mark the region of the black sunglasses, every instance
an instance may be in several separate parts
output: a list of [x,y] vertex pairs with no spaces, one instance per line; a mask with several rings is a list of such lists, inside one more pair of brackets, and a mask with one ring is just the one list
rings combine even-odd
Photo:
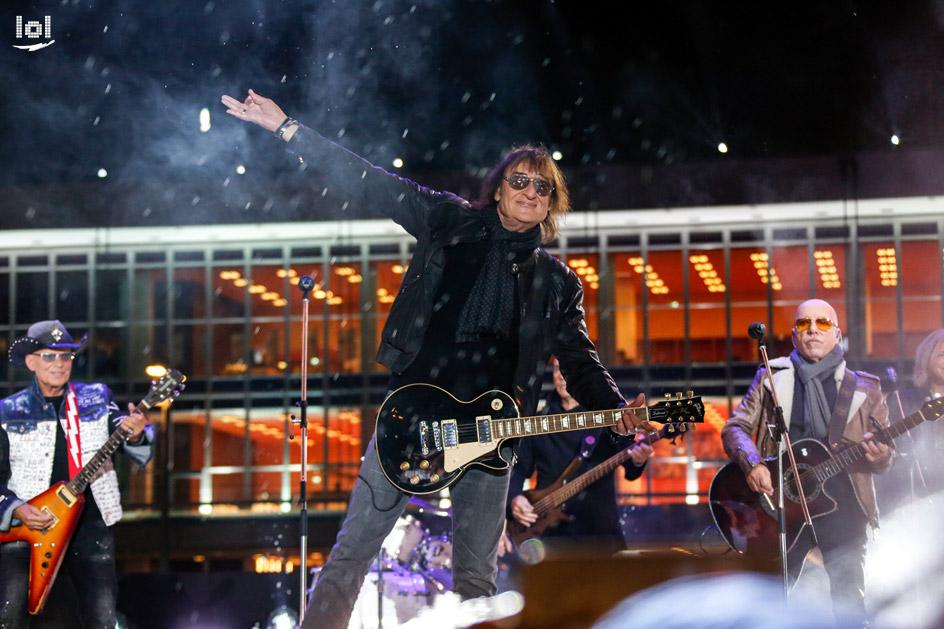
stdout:
[[533,183],[534,189],[537,194],[542,197],[547,197],[554,191],[555,186],[545,180],[530,177],[520,173],[516,173],[508,177],[503,177],[508,183],[513,190],[523,190],[527,188],[529,184]]

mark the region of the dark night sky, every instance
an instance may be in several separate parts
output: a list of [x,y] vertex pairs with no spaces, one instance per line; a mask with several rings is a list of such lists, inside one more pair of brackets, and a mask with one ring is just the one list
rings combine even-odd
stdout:
[[[944,0],[804,3],[713,2],[607,3],[560,1],[243,0],[191,1],[89,0],[11,1],[0,7],[0,74],[3,80],[0,140],[1,227],[296,219],[307,216],[305,192],[275,194],[293,174],[266,133],[226,117],[219,94],[243,95],[250,86],[324,134],[390,170],[393,157],[403,157],[405,175],[461,190],[513,143],[540,142],[562,151],[565,171],[583,173],[597,169],[653,169],[657,177],[690,179],[731,166],[784,159],[798,161],[871,153],[894,155],[944,150],[940,105],[944,83]],[[55,44],[32,53],[13,49],[15,15],[31,20],[50,14]],[[206,134],[198,131],[198,111],[209,106],[214,127]],[[646,204],[679,203],[679,199],[648,195]],[[634,207],[632,194],[608,202]],[[235,175],[236,164],[247,164],[247,175]],[[716,150],[721,140],[731,148],[724,156]],[[901,136],[901,147],[889,143],[893,132]],[[102,166],[110,173],[105,180],[95,175]]]

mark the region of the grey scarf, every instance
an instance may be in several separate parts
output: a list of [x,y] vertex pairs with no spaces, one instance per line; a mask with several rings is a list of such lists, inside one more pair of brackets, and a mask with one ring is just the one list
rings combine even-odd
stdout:
[[832,412],[828,404],[822,383],[823,377],[829,373],[830,377],[842,363],[844,355],[842,348],[837,344],[830,353],[816,363],[811,363],[800,356],[795,348],[789,358],[795,369],[796,376],[804,386],[804,425],[816,435],[827,435]]

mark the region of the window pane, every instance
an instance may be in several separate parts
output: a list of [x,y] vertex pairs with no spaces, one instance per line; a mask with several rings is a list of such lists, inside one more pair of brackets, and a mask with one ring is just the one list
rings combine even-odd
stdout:
[[[643,330],[642,303],[643,275],[632,268],[642,265],[639,252],[613,253],[611,263],[614,280],[615,349],[614,356],[616,364],[641,364],[643,360]],[[632,263],[638,260],[638,264]]]
[[56,273],[56,318],[65,321],[87,321],[89,316],[88,310],[89,302],[89,280],[87,271],[65,271]]
[[690,253],[688,262],[691,351],[691,362],[713,362],[726,360],[726,350],[725,346],[727,325],[725,309],[725,295],[727,288],[724,277],[724,256],[721,250],[698,250]]
[[599,272],[599,258],[597,254],[576,254],[568,259],[568,264],[581,280],[584,292],[583,299],[583,305],[586,315],[586,322],[589,336],[595,344],[598,340],[598,314]]
[[203,377],[207,376],[206,352],[207,326],[202,324],[174,324],[173,329],[173,366],[181,371],[189,377]]
[[941,327],[942,319],[941,270],[941,251],[936,241],[923,241],[919,242],[902,242],[899,279],[901,283],[903,300],[904,347],[903,352],[905,357],[912,357],[921,341],[932,331]]
[[329,306],[329,372],[361,372],[360,314],[360,286],[363,280],[360,263],[335,263],[331,267],[330,287],[324,298]]
[[244,500],[245,457],[246,427],[245,410],[240,408],[216,409],[211,414],[211,463],[213,468],[226,467],[238,467],[238,471],[214,470],[212,477],[212,502],[236,503]]
[[8,273],[2,272],[0,275],[0,325],[7,325],[10,323],[9,308],[10,284],[10,277]]
[[[793,316],[798,304],[810,298],[810,277],[809,248],[805,245],[772,247],[772,264],[770,268],[771,281],[774,282],[774,308],[772,329],[768,331],[768,342],[770,356],[788,355],[792,350],[792,336]],[[833,258],[829,249],[829,257],[824,257],[825,253],[821,251],[815,261],[827,261]],[[824,267],[822,262],[818,262],[817,270]],[[824,269],[829,270],[832,265],[827,264]],[[781,285],[780,290],[776,289],[776,284]]]
[[216,318],[236,318],[245,316],[245,306],[250,280],[243,275],[243,266],[215,267],[212,274],[213,289],[212,294],[212,316]]
[[221,323],[213,326],[213,375],[239,375],[245,373],[248,367],[247,358],[247,342],[244,323]]
[[863,262],[865,269],[865,291],[863,296],[867,347],[866,354],[872,357],[893,358],[898,357],[898,339],[899,323],[897,309],[897,287],[899,279],[898,264],[892,242],[866,244],[862,248]]
[[126,356],[125,350],[128,346],[128,328],[115,328],[98,326],[96,330],[93,344],[87,351],[96,377],[110,378],[117,377],[127,373]]
[[189,320],[206,318],[205,278],[205,268],[178,268],[174,270],[173,296],[173,318]]
[[16,280],[16,307],[15,318],[17,323],[28,326],[38,321],[50,319],[48,299],[49,295],[49,273],[19,273]]
[[381,371],[386,369],[373,359],[380,344],[381,333],[393,302],[399,290],[400,284],[403,278],[404,266],[397,261],[374,261],[370,263],[371,271],[374,275],[376,287],[373,306],[371,310],[375,323],[372,346],[363,350],[372,358],[368,362],[370,370]]
[[677,251],[652,251],[645,262],[639,258],[633,258],[633,271],[643,277],[643,281],[649,293],[649,318],[650,352],[649,361],[654,364],[684,363],[684,317],[682,306],[684,299],[682,277],[683,270],[681,253]]
[[117,321],[125,319],[125,315],[128,311],[128,303],[129,299],[127,278],[129,274],[124,270],[96,270],[96,286],[95,317],[97,321]]

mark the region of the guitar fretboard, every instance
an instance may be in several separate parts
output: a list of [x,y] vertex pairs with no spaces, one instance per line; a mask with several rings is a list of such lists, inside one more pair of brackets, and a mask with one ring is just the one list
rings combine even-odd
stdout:
[[[609,427],[617,424],[625,408],[605,411],[585,411],[552,415],[547,415],[491,420],[491,430],[494,437],[501,439],[506,438],[531,436],[600,427]],[[647,407],[629,408],[638,415],[648,415]]]
[[[865,450],[861,443],[857,443],[835,453],[831,458],[814,467],[812,471],[819,480],[824,481],[834,476],[865,456]],[[941,415],[931,416],[931,404],[926,404],[922,409],[886,428],[876,431],[876,437],[878,441],[888,443],[925,421],[934,421]]]

